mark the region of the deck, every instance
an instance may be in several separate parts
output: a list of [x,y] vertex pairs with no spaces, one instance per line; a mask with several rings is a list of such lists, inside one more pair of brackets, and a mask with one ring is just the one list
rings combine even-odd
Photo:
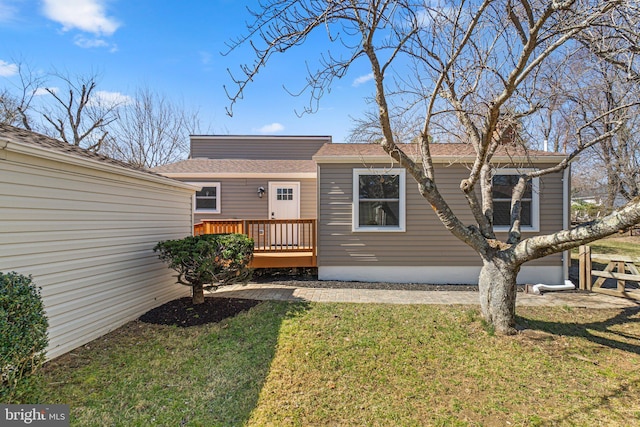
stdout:
[[194,235],[230,233],[244,234],[254,239],[254,256],[251,267],[256,268],[282,268],[305,267],[317,267],[316,219],[260,219],[256,220],[244,219],[232,219],[230,220],[205,220],[194,225]]

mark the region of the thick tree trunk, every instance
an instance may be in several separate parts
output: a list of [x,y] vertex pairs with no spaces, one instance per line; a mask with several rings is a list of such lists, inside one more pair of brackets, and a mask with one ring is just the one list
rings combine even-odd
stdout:
[[485,260],[479,276],[479,282],[480,302],[482,314],[485,320],[495,328],[496,333],[500,334],[511,335],[516,333],[515,325],[515,308],[517,288],[516,287],[516,278],[520,268],[512,263],[496,258]]
[[203,285],[193,285],[192,288],[192,302],[195,306],[195,304],[200,304],[204,303],[204,298]]

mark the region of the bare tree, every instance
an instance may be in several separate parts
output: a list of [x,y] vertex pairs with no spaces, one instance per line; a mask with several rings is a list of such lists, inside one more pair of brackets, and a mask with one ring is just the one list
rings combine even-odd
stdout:
[[51,128],[48,133],[52,136],[60,139],[70,144],[82,147],[92,151],[99,151],[108,134],[108,125],[116,119],[115,113],[121,102],[108,99],[102,99],[97,92],[98,82],[98,77],[95,73],[87,76],[78,76],[74,78],[56,71],[53,76],[64,83],[66,87],[62,89],[46,86],[45,91],[53,98],[54,102],[42,111],[42,116]]
[[136,166],[149,168],[177,161],[186,157],[188,153],[188,146],[189,134],[196,132],[199,126],[198,112],[187,112],[183,106],[173,103],[163,95],[154,92],[147,88],[138,89],[131,102],[121,106],[117,112],[117,119],[108,127],[110,136],[104,147],[104,153],[113,157],[130,163]]
[[45,81],[45,75],[35,72],[31,65],[21,59],[14,62],[17,68],[17,75],[19,81],[10,85],[10,89],[5,87],[0,94],[0,119],[4,123],[21,127],[28,130],[36,130],[33,117],[34,112],[33,103],[39,89]]
[[[479,278],[481,311],[485,319],[501,333],[514,333],[515,323],[516,277],[523,263],[601,238],[640,221],[640,197],[612,214],[573,229],[525,238],[521,232],[521,200],[529,180],[566,169],[579,154],[620,131],[623,125],[614,115],[628,105],[615,105],[608,113],[586,117],[574,133],[572,147],[565,159],[553,167],[522,172],[512,194],[510,231],[504,240],[498,239],[493,228],[492,158],[504,133],[513,128],[504,122],[519,122],[539,115],[548,95],[542,96],[540,75],[550,63],[564,64],[563,59],[587,43],[594,55],[628,70],[637,69],[637,43],[639,7],[637,2],[622,0],[481,0],[457,1],[369,0],[262,0],[246,35],[231,42],[230,49],[248,44],[254,49],[255,61],[241,67],[235,90],[230,91],[231,106],[240,98],[250,82],[273,55],[303,44],[313,32],[324,31],[331,48],[310,71],[306,85],[312,100],[319,100],[335,79],[344,76],[354,62],[362,58],[369,62],[374,78],[377,118],[383,138],[380,143],[386,152],[412,175],[422,196],[432,207],[446,229],[477,252],[483,264]],[[430,149],[431,141],[440,139],[435,131],[459,136],[475,150],[475,160],[470,164],[468,176],[459,184],[474,219],[474,224],[465,224],[454,214],[445,197],[439,190]],[[398,115],[398,108],[422,112],[422,120],[415,132],[422,153],[419,162],[407,155],[396,139],[392,118]],[[620,36],[614,46],[591,36],[600,26]],[[610,129],[598,136],[588,131],[596,122]]]

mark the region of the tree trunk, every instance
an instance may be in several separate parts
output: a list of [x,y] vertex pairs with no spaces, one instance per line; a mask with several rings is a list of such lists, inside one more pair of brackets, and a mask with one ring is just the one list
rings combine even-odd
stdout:
[[495,328],[497,334],[511,335],[516,333],[515,324],[515,308],[517,288],[516,287],[516,279],[520,267],[498,258],[485,260],[479,276],[479,285],[481,312],[485,320]]
[[203,285],[201,284],[199,285],[193,285],[192,288],[192,302],[195,306],[195,304],[200,304],[204,303],[204,298]]

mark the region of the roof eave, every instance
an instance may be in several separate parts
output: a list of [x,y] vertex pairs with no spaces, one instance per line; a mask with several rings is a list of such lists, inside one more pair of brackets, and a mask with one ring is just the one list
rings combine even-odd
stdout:
[[4,136],[0,136],[0,150],[4,150],[20,154],[56,161],[67,164],[85,167],[93,169],[135,178],[179,188],[184,190],[197,191],[197,187],[170,178],[132,169],[128,169],[123,167],[106,163],[93,159],[81,157],[51,149],[22,142],[13,138],[8,138]]
[[[372,163],[397,162],[388,155],[333,155],[321,156],[314,156],[313,159],[316,163],[321,164]],[[564,159],[565,155],[547,155],[539,156],[535,155],[527,156],[517,156],[494,156],[491,163],[533,163],[537,164],[550,163],[556,163]],[[433,163],[440,164],[471,163],[475,161],[475,156],[433,156]],[[420,164],[422,159],[414,159]]]

